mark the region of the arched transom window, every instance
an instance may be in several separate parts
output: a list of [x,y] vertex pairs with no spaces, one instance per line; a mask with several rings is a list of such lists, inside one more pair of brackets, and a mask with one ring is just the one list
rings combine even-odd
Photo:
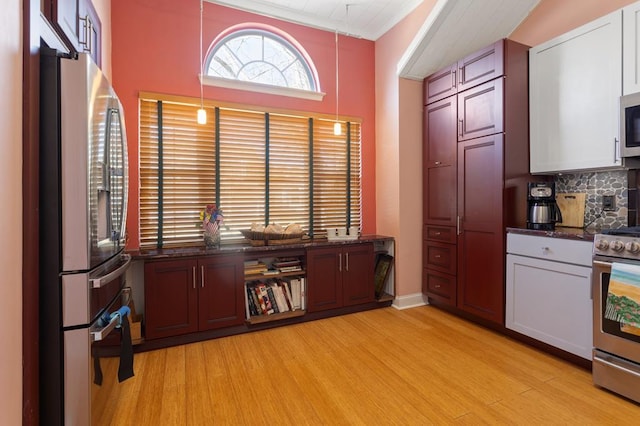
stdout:
[[215,42],[211,49],[205,62],[204,73],[207,76],[260,84],[314,92],[319,92],[319,87],[314,66],[304,51],[297,47],[284,36],[261,28],[245,28],[230,32]]

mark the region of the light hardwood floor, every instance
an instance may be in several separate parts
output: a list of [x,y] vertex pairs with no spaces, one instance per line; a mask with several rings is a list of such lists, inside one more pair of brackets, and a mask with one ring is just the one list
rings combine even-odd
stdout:
[[120,384],[106,381],[108,377],[116,377],[118,359],[102,359],[105,382],[94,402],[94,425],[330,425],[339,424],[402,425],[453,424],[625,425],[640,424],[640,406],[593,385],[590,372],[540,351],[429,306],[400,310],[386,308],[149,352],[134,355],[135,377]]

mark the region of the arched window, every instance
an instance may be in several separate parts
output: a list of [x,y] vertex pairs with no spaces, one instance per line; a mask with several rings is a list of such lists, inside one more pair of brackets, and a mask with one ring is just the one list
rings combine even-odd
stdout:
[[[203,82],[209,84],[258,91],[314,98],[321,94],[316,70],[309,57],[301,46],[285,33],[273,28],[258,24],[249,26],[245,24],[240,27],[232,27],[219,36],[214,42],[205,61]],[[260,88],[260,85],[294,90],[293,94],[282,91]],[[234,84],[229,81],[242,84]]]

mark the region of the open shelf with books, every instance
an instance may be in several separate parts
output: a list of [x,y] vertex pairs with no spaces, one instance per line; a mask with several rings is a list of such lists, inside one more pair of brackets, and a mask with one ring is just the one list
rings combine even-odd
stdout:
[[246,323],[255,324],[301,316],[306,313],[306,280],[303,256],[292,256],[288,257],[265,258],[245,260],[244,266],[245,270],[244,281]]

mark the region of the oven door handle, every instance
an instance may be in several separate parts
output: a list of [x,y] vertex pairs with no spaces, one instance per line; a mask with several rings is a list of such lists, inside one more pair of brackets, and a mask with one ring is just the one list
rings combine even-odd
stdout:
[[606,262],[595,260],[593,260],[593,265],[603,266],[605,267],[609,267],[613,264],[610,262]]
[[131,255],[125,253],[122,258],[126,260],[122,265],[113,271],[103,276],[95,278],[89,280],[92,289],[101,288],[103,285],[112,281],[125,273],[131,262]]
[[598,362],[607,366],[624,372],[625,373],[631,374],[639,378],[640,378],[640,374],[637,372],[623,367],[611,362],[597,356],[594,356],[593,360],[594,362]]

